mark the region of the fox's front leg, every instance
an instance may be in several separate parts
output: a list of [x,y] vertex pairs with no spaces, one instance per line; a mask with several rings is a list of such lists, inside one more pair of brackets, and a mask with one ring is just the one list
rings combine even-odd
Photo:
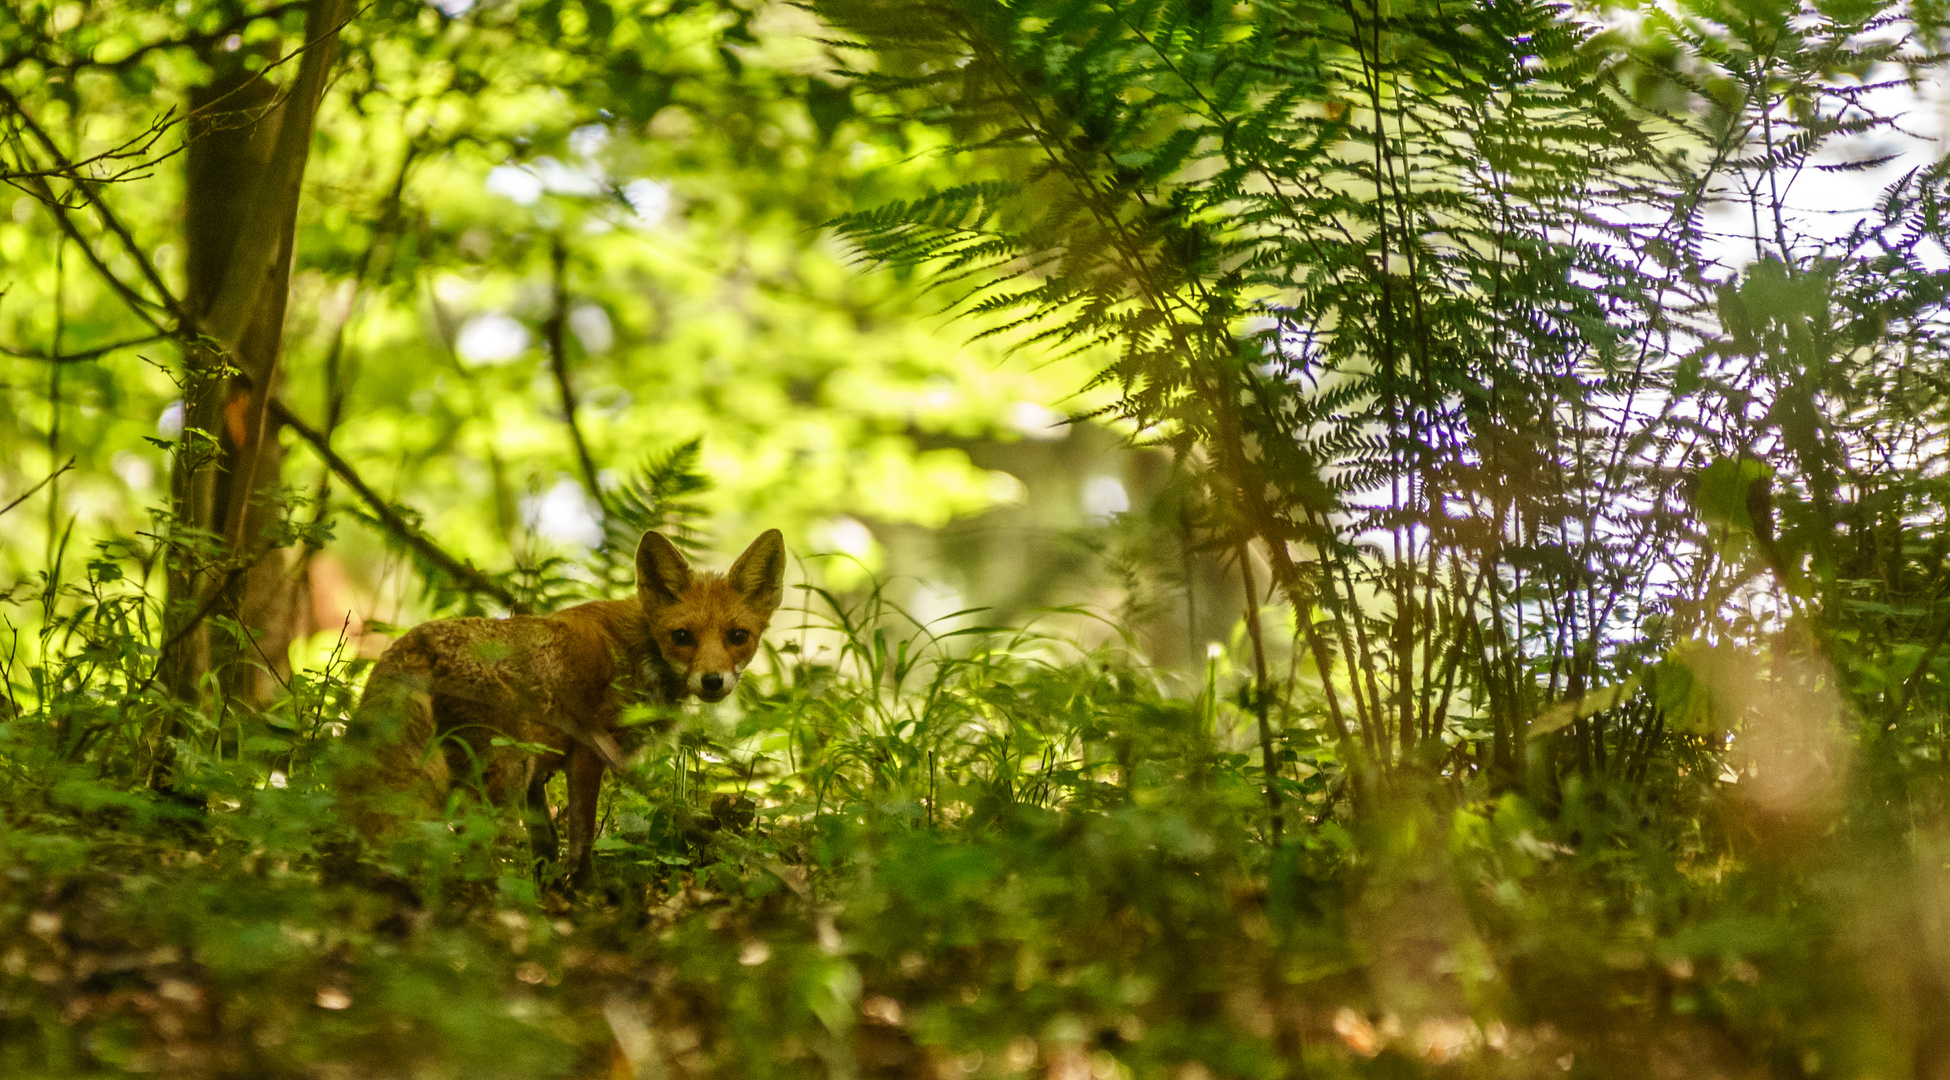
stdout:
[[569,882],[576,885],[587,884],[593,872],[593,845],[601,783],[606,764],[600,755],[589,747],[577,744],[570,752],[566,771],[568,831]]

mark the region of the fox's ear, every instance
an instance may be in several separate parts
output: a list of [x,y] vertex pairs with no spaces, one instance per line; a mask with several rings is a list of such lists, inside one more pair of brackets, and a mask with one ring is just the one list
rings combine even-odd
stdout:
[[646,609],[661,607],[674,602],[690,587],[690,569],[688,563],[673,543],[659,533],[648,531],[641,539],[636,555],[639,596]]
[[782,534],[774,528],[761,534],[734,563],[727,574],[727,580],[746,601],[769,617],[778,607],[782,597],[783,578],[786,560]]

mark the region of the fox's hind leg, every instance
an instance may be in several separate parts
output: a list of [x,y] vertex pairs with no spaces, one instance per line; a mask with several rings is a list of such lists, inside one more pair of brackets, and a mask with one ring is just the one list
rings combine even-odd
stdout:
[[[548,806],[546,787],[551,776],[562,766],[562,756],[556,753],[538,754],[488,750],[481,761],[483,795],[491,805],[514,809],[519,813],[529,837],[532,857],[540,862],[555,863],[559,848],[557,831]],[[481,724],[490,730],[518,730],[517,726]]]
[[557,860],[559,849],[557,832],[547,803],[546,786],[550,774],[538,771],[527,787],[524,820],[531,843],[531,853],[538,864],[552,864]]
[[345,735],[335,747],[332,775],[342,804],[361,833],[375,838],[395,830],[401,822],[423,814],[446,793],[451,781],[446,761],[434,742],[435,726],[429,679],[420,673],[399,670],[383,660],[370,679]]

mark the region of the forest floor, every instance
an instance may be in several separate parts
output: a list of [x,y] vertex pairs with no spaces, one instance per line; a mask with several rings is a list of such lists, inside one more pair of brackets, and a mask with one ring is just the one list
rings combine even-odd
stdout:
[[972,799],[953,823],[917,821],[911,806],[858,804],[810,816],[723,814],[694,824],[684,857],[621,841],[606,843],[596,886],[572,897],[534,885],[511,823],[466,812],[394,866],[320,871],[329,797],[294,786],[211,789],[199,808],[92,780],[81,771],[14,787],[0,847],[0,1069],[10,1076],[612,1077],[789,1075],[974,1077],[1575,1076],[1931,1075],[1943,1008],[1923,962],[1941,930],[1918,923],[1918,874],[1808,850],[1760,868],[1651,839],[1607,792],[1576,793],[1547,817],[1519,796],[1463,805],[1425,795],[1347,825],[1296,814],[1277,848],[1246,827],[1251,779],[1235,768],[1140,790],[1097,809]]

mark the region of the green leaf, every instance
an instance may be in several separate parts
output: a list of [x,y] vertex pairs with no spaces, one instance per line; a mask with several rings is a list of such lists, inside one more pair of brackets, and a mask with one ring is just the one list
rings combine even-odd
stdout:
[[839,125],[856,115],[851,86],[835,85],[816,77],[808,80],[806,95],[806,105],[808,113],[815,126],[822,144],[830,143]]
[[1775,474],[1771,466],[1754,458],[1721,458],[1700,471],[1695,478],[1692,490],[1692,502],[1701,519],[1711,528],[1720,533],[1756,534],[1756,523],[1751,508],[1757,485],[1764,494]]
[[1636,693],[1639,685],[1639,677],[1634,675],[1615,685],[1591,690],[1576,698],[1562,701],[1546,710],[1531,721],[1528,731],[1532,738],[1544,735],[1623,704]]
[[491,745],[497,748],[514,748],[530,754],[554,754],[559,752],[554,748],[545,744],[517,740],[502,736],[496,736],[491,739]]

